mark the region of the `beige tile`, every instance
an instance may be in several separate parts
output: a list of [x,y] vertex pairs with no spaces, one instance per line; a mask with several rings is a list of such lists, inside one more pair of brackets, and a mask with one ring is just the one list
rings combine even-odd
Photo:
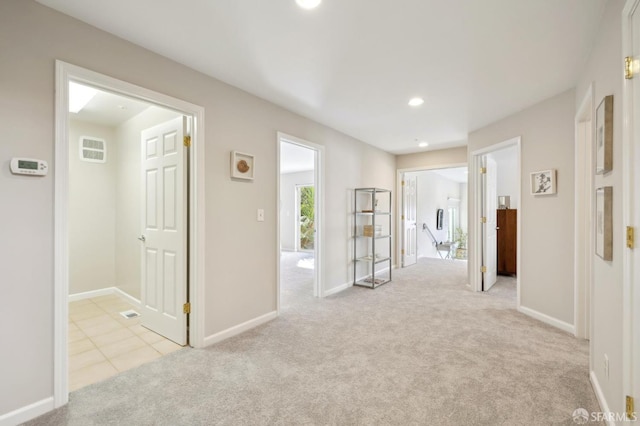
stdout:
[[100,351],[96,349],[86,351],[69,357],[69,370],[73,372],[85,367],[102,362],[106,361],[106,359]]
[[100,363],[85,367],[70,373],[69,380],[70,390],[73,391],[85,386],[95,383],[115,375],[119,372],[115,368],[108,360]]
[[112,319],[109,315],[103,312],[100,316],[97,317],[84,319],[75,321],[76,325],[81,329],[90,328],[95,326],[105,321],[111,321]]
[[114,320],[109,318],[91,327],[82,328],[83,331],[87,336],[92,338],[115,331],[119,329],[124,328],[121,324]]
[[79,304],[75,304],[79,302],[70,303],[69,306],[69,312],[72,313],[79,313],[92,310],[100,310],[99,306],[90,301],[87,302],[89,303]]
[[162,336],[152,331],[148,330],[138,335],[140,336],[139,337],[147,343],[152,344],[165,340],[166,339]]
[[142,334],[147,332],[149,331],[151,331],[140,324],[137,324],[129,327],[128,328],[136,334]]
[[145,346],[136,350],[117,357],[110,360],[113,365],[120,371],[124,371],[138,366],[151,361],[160,357],[161,355],[151,347],[146,345]]
[[110,300],[101,302],[97,302],[96,305],[103,309],[108,310],[115,312],[121,310],[133,309],[133,307],[131,304],[121,299],[116,300]]
[[120,300],[122,299],[117,295],[115,294],[108,294],[110,295],[106,295],[93,298],[89,299],[94,303],[104,303],[109,301]]
[[71,333],[73,331],[80,330],[74,322],[70,322],[68,325],[68,332]]
[[169,340],[163,339],[162,341],[155,343],[152,344],[152,347],[162,354],[167,354],[183,348],[179,345]]
[[69,331],[68,338],[69,343],[71,343],[87,338],[87,337],[81,330],[76,327],[76,329],[75,330]]
[[135,335],[134,333],[127,328],[122,327],[110,332],[96,336],[92,337],[91,339],[97,347],[101,347],[120,341],[124,340]]
[[143,347],[148,345],[144,341],[137,336],[133,336],[120,341],[119,341],[100,347],[100,351],[108,358],[111,359],[119,356],[125,354],[129,353],[135,350]]
[[69,312],[69,316],[73,321],[77,322],[95,318],[100,316],[105,315],[105,311],[94,305],[93,307],[89,307],[85,310],[81,310],[80,312]]
[[81,300],[80,300],[72,302],[69,303],[69,308],[78,307],[88,305],[90,305],[94,303],[89,299],[83,299]]
[[69,356],[76,355],[96,348],[92,341],[87,338],[79,340],[69,343]]

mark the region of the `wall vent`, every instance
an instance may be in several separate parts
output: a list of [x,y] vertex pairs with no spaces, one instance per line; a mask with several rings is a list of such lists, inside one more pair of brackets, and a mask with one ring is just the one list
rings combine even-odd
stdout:
[[106,145],[106,140],[99,138],[86,136],[82,136],[80,139],[80,159],[83,161],[101,163],[106,163],[107,152]]

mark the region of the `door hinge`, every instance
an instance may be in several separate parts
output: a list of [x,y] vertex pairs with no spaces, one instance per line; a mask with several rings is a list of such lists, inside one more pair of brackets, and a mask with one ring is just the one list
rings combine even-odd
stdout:
[[191,307],[189,302],[188,302],[183,305],[183,313],[186,314],[190,314],[191,312]]
[[482,222],[480,223],[487,223],[487,217],[481,217],[480,221]]
[[191,136],[184,136],[183,138],[183,142],[185,147],[190,147],[191,145]]
[[401,219],[404,220],[405,218],[404,214],[403,216],[402,214]]
[[405,185],[405,181],[403,179],[401,182],[402,187],[403,186]]
[[482,266],[481,269],[481,273],[485,273],[487,272],[487,268],[486,266]]
[[629,420],[636,420],[636,415],[634,407],[634,398],[631,396],[627,395],[626,398],[626,415]]
[[628,226],[627,225],[626,232],[626,242],[627,248],[634,249],[635,247],[634,227]]
[[481,167],[480,170],[480,174],[486,174],[487,170],[486,167]]
[[403,248],[401,251],[402,256],[403,255],[405,254],[405,250]]
[[624,58],[624,71],[625,79],[632,79],[634,75],[633,64],[633,58],[629,56],[628,56]]

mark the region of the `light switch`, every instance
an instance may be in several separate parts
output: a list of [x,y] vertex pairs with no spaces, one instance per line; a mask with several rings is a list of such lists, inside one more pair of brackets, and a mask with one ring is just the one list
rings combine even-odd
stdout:
[[264,209],[258,209],[257,212],[257,221],[262,222],[265,220],[264,217]]

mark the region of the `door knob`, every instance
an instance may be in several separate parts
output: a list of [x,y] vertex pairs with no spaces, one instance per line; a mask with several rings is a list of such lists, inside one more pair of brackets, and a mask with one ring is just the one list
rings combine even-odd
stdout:
[[143,235],[142,235],[138,237],[139,240],[143,242],[147,241],[146,240],[145,236]]

